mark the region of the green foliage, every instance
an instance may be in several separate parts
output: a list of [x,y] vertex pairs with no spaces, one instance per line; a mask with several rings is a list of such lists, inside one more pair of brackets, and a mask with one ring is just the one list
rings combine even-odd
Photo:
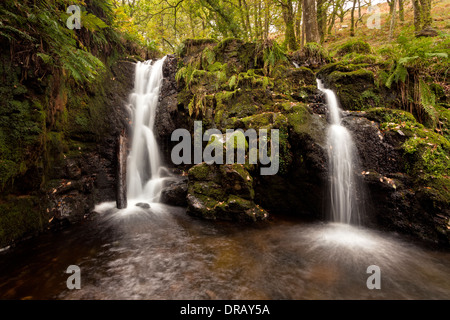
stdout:
[[264,45],[263,53],[264,69],[266,75],[271,75],[272,72],[277,64],[281,62],[286,62],[287,58],[284,51],[281,47],[276,41],[272,41],[271,43],[265,44]]
[[439,122],[439,112],[436,111],[437,105],[435,94],[430,88],[430,81],[445,81],[448,70],[449,62],[447,51],[448,52],[449,38],[444,36],[438,41],[428,38],[416,38],[404,33],[398,37],[396,46],[381,49],[381,53],[395,61],[385,81],[385,86],[390,89],[395,84],[400,91],[402,99],[400,103],[401,107],[414,113],[418,120],[434,129]]
[[371,54],[362,54],[354,52],[352,52],[347,54],[341,59],[347,61],[352,64],[370,64],[372,65],[376,63],[380,59],[376,56]]
[[32,235],[42,230],[43,226],[43,221],[39,206],[39,198],[27,196],[17,197],[10,196],[5,198],[0,199],[0,248],[10,244],[21,238]]
[[294,61],[296,61],[300,65],[312,67],[318,67],[331,62],[332,59],[328,51],[324,47],[316,43],[312,42],[310,43],[306,43],[304,47],[300,50],[295,52],[292,57]]
[[179,84],[182,79],[186,85],[189,85],[191,83],[192,77],[193,74],[196,69],[193,65],[194,64],[187,64],[189,65],[185,66],[178,70],[175,76],[177,82],[178,82]]
[[[67,71],[72,78],[78,82],[92,82],[104,68],[103,64],[96,56],[91,53],[74,30],[68,29],[65,24],[68,14],[64,11],[60,10],[59,6],[50,4],[43,4],[40,6],[25,6],[17,7],[7,0],[5,8],[0,9],[0,33],[13,43],[19,43],[23,45],[28,46],[35,55],[40,58],[42,64],[51,67],[59,67]],[[103,43],[107,42],[105,35],[101,30],[108,27],[105,22],[93,14],[82,11],[82,17],[83,27],[87,29],[93,37],[94,42]]]

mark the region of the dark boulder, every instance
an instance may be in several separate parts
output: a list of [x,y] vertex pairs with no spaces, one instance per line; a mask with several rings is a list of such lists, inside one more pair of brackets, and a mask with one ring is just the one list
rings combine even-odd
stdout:
[[187,214],[213,220],[254,221],[265,220],[270,214],[254,202],[253,179],[244,166],[239,164],[209,165],[204,162],[193,167],[189,171],[189,176],[187,200],[188,206]]
[[161,195],[160,201],[166,204],[176,206],[187,206],[187,199],[186,201],[188,187],[187,184],[187,179],[182,179],[175,182],[166,187],[162,190]]

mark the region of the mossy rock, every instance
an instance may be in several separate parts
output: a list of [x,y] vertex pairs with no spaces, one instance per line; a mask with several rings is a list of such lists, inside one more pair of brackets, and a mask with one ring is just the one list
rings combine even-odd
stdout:
[[232,220],[239,221],[253,221],[262,220],[268,217],[268,213],[254,203],[254,199],[253,178],[242,164],[206,165],[206,162],[195,166],[189,170],[188,193],[187,197],[188,207],[187,213],[196,216],[208,219]]
[[254,204],[254,202],[242,198],[238,196],[232,195],[227,201],[223,203],[218,205],[216,209],[218,213],[218,215],[225,218],[224,220],[232,220],[246,222],[254,222],[264,220],[270,215],[265,210],[258,206]]
[[369,54],[373,51],[372,50],[369,44],[363,40],[355,39],[356,40],[352,40],[348,41],[337,48],[337,56],[345,56],[346,54],[353,53],[365,54]]
[[232,91],[227,91],[217,92],[215,95],[216,104],[214,122],[219,129],[234,129],[240,126],[236,127],[236,120],[250,116],[260,112],[264,106],[272,104],[271,95],[266,90],[259,88],[254,89],[239,89]]
[[342,109],[347,110],[361,110],[378,106],[380,103],[379,95],[376,91],[376,87],[374,81],[374,76],[373,72],[365,69],[359,69],[354,71],[348,72],[335,71],[328,75],[326,82],[329,87],[335,91]]
[[309,68],[313,68],[315,69],[320,67],[325,64],[330,63],[332,60],[328,52],[324,47],[319,44],[311,42],[306,44],[303,48],[297,51],[292,54],[292,60],[296,62],[300,66],[304,66]]
[[414,177],[422,179],[446,177],[450,175],[450,142],[443,136],[431,130],[426,128],[421,124],[417,122],[412,114],[403,110],[380,108],[374,108],[367,111],[366,116],[380,123],[380,129],[387,131],[394,131],[403,136],[404,143],[401,146],[404,153],[405,167],[405,171]]
[[40,200],[38,197],[28,196],[7,196],[7,197],[0,199],[0,248],[8,245],[22,238],[34,235],[43,230],[45,223],[44,219],[41,213]]
[[229,65],[229,73],[239,73],[251,69],[263,68],[263,61],[262,52],[259,53],[256,49],[256,44],[242,41],[243,40],[232,38],[227,38],[217,44],[213,49],[215,54],[216,60],[222,63],[225,63]]
[[303,90],[306,92],[303,88],[310,86],[316,86],[316,79],[315,75],[311,69],[304,67],[298,68],[286,68],[282,74],[277,75],[274,81],[274,89],[278,92],[285,94],[292,95],[298,95],[299,92]]
[[179,51],[179,55],[183,58],[187,56],[196,54],[201,52],[207,47],[211,48],[215,46],[217,44],[217,40],[213,39],[188,39],[184,40]]
[[222,185],[228,194],[232,194],[237,195],[245,199],[250,200],[254,199],[253,179],[252,177],[242,164],[227,164],[220,167],[220,169],[222,176]]
[[370,65],[366,63],[353,64],[348,61],[338,61],[340,62],[336,62],[328,64],[324,66],[320,69],[317,72],[317,77],[323,80],[327,78],[327,76],[336,71],[345,72],[350,72],[358,70],[366,67]]
[[210,165],[206,163],[202,162],[202,163],[196,165],[189,169],[188,174],[189,180],[204,181],[212,181],[219,184],[221,183],[220,173],[217,166],[213,164]]
[[193,183],[189,184],[188,191],[188,193],[192,194],[205,196],[212,199],[219,201],[223,201],[225,200],[227,196],[222,186],[213,181],[194,181]]
[[263,112],[265,113],[257,114],[240,119],[244,125],[246,130],[247,129],[268,129],[272,128],[272,126],[274,118],[274,113],[272,112]]
[[300,137],[309,136],[317,143],[321,145],[325,145],[326,137],[326,131],[327,123],[325,117],[321,117],[321,115],[316,114],[312,114],[306,106],[302,105],[296,105],[292,112],[286,114],[288,122],[288,127],[290,132],[289,136],[293,137],[295,139]]
[[370,54],[362,54],[354,52],[345,55],[342,59],[343,60],[348,61],[348,63],[356,65],[359,64],[367,64],[372,65],[376,64],[379,60],[380,58],[374,55]]

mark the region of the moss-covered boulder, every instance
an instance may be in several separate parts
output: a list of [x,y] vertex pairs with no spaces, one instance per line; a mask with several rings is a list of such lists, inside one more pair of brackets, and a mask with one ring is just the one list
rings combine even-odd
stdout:
[[306,43],[304,47],[297,51],[292,54],[292,60],[299,66],[303,66],[309,68],[316,69],[333,61],[329,54],[327,50],[319,44],[311,42],[312,43]]
[[380,106],[382,103],[375,81],[375,76],[373,72],[365,68],[368,64],[353,64],[345,62],[339,62],[337,63],[329,64],[320,69],[317,74],[320,79],[324,81],[325,86],[335,91],[341,107],[345,110],[361,110]]
[[263,220],[268,217],[268,213],[254,202],[254,198],[253,179],[243,165],[239,164],[210,165],[206,163],[202,163],[196,165],[189,170],[188,175],[189,178],[187,199],[188,207],[188,214],[201,217],[207,219],[212,219],[240,221],[254,221]]
[[339,46],[336,51],[337,56],[345,56],[346,54],[353,53],[365,54],[369,54],[373,51],[368,43],[364,41],[359,39],[354,39],[356,40],[351,40]]
[[367,202],[367,219],[378,227],[401,231],[430,242],[448,246],[450,242],[450,231],[448,227],[450,219],[450,194],[448,186],[450,181],[449,177],[450,171],[450,145],[447,139],[418,123],[411,113],[401,110],[382,108],[374,108],[344,118],[343,123],[351,132],[360,154],[361,164],[361,174],[369,191],[370,197]]
[[12,196],[0,197],[0,248],[13,244],[16,240],[35,235],[43,230],[48,223],[45,219],[44,214],[45,211],[39,198],[34,196],[24,196],[18,197]]
[[281,93],[298,97],[302,97],[302,91],[305,96],[304,98],[307,98],[310,91],[310,86],[316,86],[316,78],[314,74],[311,69],[305,67],[293,68],[284,68],[280,67],[281,71],[277,74],[274,81],[275,85],[275,90]]

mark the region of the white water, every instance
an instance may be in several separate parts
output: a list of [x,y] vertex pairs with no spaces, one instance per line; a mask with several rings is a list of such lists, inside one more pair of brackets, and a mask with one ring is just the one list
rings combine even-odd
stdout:
[[330,205],[331,217],[334,222],[349,223],[359,223],[360,218],[359,207],[357,201],[357,194],[354,165],[357,160],[356,156],[355,147],[349,132],[345,127],[341,125],[341,112],[336,95],[332,90],[324,88],[323,83],[317,79],[317,88],[325,94],[330,116],[330,125],[327,134],[327,140],[329,164],[330,176]]
[[130,98],[132,111],[132,126],[133,130],[131,150],[127,160],[127,197],[131,204],[139,202],[158,202],[160,197],[162,186],[164,179],[161,174],[162,169],[160,152],[153,129],[154,129],[155,115],[159,97],[160,88],[163,77],[162,67],[165,59],[165,57],[152,63],[152,61],[140,62],[136,63],[135,80],[135,88]]

